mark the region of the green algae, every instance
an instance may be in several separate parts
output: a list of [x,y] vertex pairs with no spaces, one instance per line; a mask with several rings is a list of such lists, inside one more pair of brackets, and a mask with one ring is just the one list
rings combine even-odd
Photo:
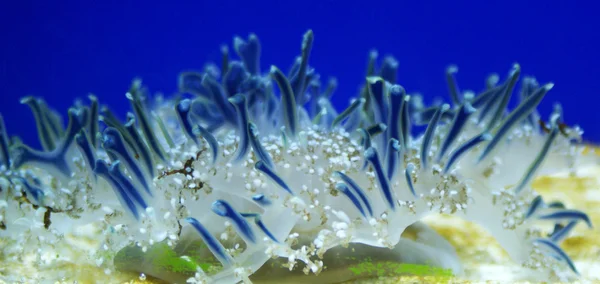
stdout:
[[220,271],[222,268],[221,264],[212,258],[207,258],[200,252],[203,248],[204,244],[194,244],[190,246],[185,255],[177,253],[174,249],[163,242],[149,247],[145,253],[138,246],[130,246],[123,249],[116,254],[114,262],[116,267],[121,271],[130,271],[142,273],[160,278],[175,279],[186,279],[193,276],[197,271],[200,267],[205,273],[210,274]]
[[[151,248],[147,253],[146,257],[152,261],[153,266],[157,266],[172,272],[195,272],[197,266],[201,265],[197,263],[191,258],[183,258],[177,255],[170,247],[165,244],[161,243]],[[209,265],[208,263],[203,266]],[[204,269],[206,268],[201,266]]]
[[347,267],[354,275],[362,277],[370,276],[368,277],[377,276],[375,277],[385,276],[398,276],[402,275],[423,276],[453,277],[451,269],[447,269],[420,264],[400,263],[389,261],[373,262],[369,257],[358,264]]
[[[173,248],[164,243],[159,243],[149,247],[145,254],[138,246],[130,246],[120,251],[115,258],[115,265],[122,271],[133,271],[146,274],[161,279],[167,279],[181,281],[193,276],[200,267],[207,275],[213,275],[223,269],[222,265],[216,260],[202,241],[197,240],[188,242],[184,242]],[[364,246],[354,244],[351,250],[343,249],[346,254],[335,250],[330,251],[325,258],[329,260],[329,265],[326,271],[330,270],[340,278],[346,278],[351,279],[390,276],[430,276],[448,278],[453,276],[452,270],[441,268],[426,264],[420,264],[400,263],[390,259],[385,260],[385,255],[378,256],[376,260],[367,255]],[[253,277],[254,281],[285,277],[303,277],[302,269],[294,269],[295,273],[290,274],[286,259],[281,258],[269,260]],[[373,253],[371,247],[369,252]]]

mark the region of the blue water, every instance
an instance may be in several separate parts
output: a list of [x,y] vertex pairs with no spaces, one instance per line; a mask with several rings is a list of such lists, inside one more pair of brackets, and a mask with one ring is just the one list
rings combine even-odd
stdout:
[[169,4],[165,1],[94,1],[108,3],[93,5],[85,1],[4,1],[0,4],[0,112],[4,115],[9,132],[20,135],[27,143],[38,145],[34,121],[28,107],[19,104],[19,98],[26,95],[42,96],[49,104],[64,113],[77,97],[85,98],[89,92],[95,93],[103,104],[108,104],[123,117],[130,106],[124,95],[133,76],[141,76],[152,91],[162,91],[168,94],[176,91],[176,76],[182,69],[200,69],[206,61],[220,61],[219,47],[223,43],[231,44],[233,35],[247,36],[250,32],[256,33],[262,41],[262,66],[265,71],[272,63],[286,71],[299,53],[302,34],[310,27],[316,35],[310,63],[325,79],[334,75],[340,83],[333,101],[340,108],[345,107],[350,96],[355,96],[364,76],[368,51],[377,47],[380,55],[393,54],[400,63],[398,81],[410,92],[421,92],[429,102],[435,97],[448,98],[443,72],[448,64],[459,65],[458,82],[461,89],[482,90],[486,75],[496,71],[504,78],[513,62],[520,62],[524,74],[535,75],[540,83],[554,82],[555,86],[539,108],[546,119],[554,102],[562,102],[568,124],[578,124],[584,128],[586,140],[600,142],[600,115],[597,111],[600,105],[600,21],[596,1],[359,1],[344,0],[296,1],[174,1]]

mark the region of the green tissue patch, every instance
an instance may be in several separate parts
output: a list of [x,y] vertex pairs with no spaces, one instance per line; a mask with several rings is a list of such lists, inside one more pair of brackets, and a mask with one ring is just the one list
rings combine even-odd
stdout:
[[194,254],[195,250],[189,250],[190,254],[188,254],[186,258],[182,258],[183,255],[179,255],[170,247],[165,243],[158,243],[148,248],[147,252],[143,253],[139,247],[133,246],[122,249],[115,258],[115,265],[125,270],[132,270],[131,267],[139,267],[139,264],[144,263],[146,267],[151,267],[155,270],[161,270],[179,274],[192,275],[197,271],[197,267],[202,268],[208,275],[212,272],[222,270],[221,264],[211,259],[208,261],[199,257],[199,254]]
[[402,275],[423,276],[431,276],[452,277],[453,275],[451,270],[427,265],[404,263],[399,263],[388,261],[378,262],[374,262],[370,259],[367,259],[356,265],[350,266],[348,269],[357,276],[398,276]]
[[[146,257],[152,261],[152,265],[156,267],[160,267],[166,270],[173,272],[195,272],[197,264],[191,259],[184,259],[177,255],[168,245],[162,243],[154,246],[149,250],[147,251],[147,255]],[[201,266],[203,269],[205,268]]]

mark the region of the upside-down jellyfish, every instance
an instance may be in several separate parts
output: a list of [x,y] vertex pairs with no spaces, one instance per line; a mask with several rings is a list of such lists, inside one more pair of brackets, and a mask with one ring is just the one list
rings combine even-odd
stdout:
[[[132,106],[123,122],[95,96],[89,96],[89,104],[79,103],[69,109],[66,129],[59,114],[38,97],[22,98],[34,114],[42,150],[33,149],[8,134],[0,119],[0,182],[2,198],[0,202],[0,235],[10,243],[1,249],[5,258],[18,262],[33,254],[35,266],[44,267],[57,263],[78,263],[101,267],[108,275],[117,269],[135,271],[167,281],[197,283],[275,282],[286,279],[298,282],[333,283],[358,277],[341,268],[363,259],[432,265],[459,275],[464,271],[452,245],[420,220],[431,214],[452,214],[483,226],[518,264],[535,279],[573,279],[578,270],[559,244],[578,223],[593,226],[585,213],[556,202],[545,201],[530,186],[536,176],[573,168],[581,155],[581,129],[565,125],[559,105],[548,119],[542,119],[535,109],[554,84],[539,84],[532,76],[521,79],[521,66],[514,64],[502,82],[497,74],[489,77],[481,93],[461,92],[455,80],[456,66],[450,66],[446,71],[450,102],[426,106],[419,95],[411,93],[396,82],[397,61],[388,56],[377,69],[377,52],[371,53],[366,79],[359,95],[348,102],[347,108],[339,112],[330,102],[337,83],[333,79],[322,89],[320,76],[309,64],[314,37],[310,30],[303,37],[299,55],[287,75],[274,65],[265,73],[260,67],[261,44],[255,35],[234,39],[234,50],[240,60],[232,60],[225,46],[221,66],[210,64],[201,72],[182,72],[179,77],[176,97],[151,96],[140,80],[134,80],[126,96]],[[520,102],[514,109],[507,109],[510,98],[519,88]],[[555,224],[555,230],[546,232],[538,225],[549,222]],[[50,274],[36,280],[53,280]],[[412,130],[423,125],[423,133]]]

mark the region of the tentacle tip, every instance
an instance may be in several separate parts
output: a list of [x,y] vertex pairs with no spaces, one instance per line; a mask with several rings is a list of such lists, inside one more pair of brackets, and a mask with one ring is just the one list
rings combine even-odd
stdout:
[[549,91],[554,87],[554,83],[552,82],[546,84],[542,87],[547,91]]
[[378,56],[379,55],[378,50],[375,49],[371,49],[369,52],[369,58],[372,59],[376,59]]
[[211,204],[211,210],[216,214],[220,216],[225,217],[229,216],[229,212],[227,207],[225,203],[223,201],[219,200],[215,201]]
[[245,42],[243,38],[239,36],[235,35],[233,38],[234,46],[234,48],[236,48],[243,44],[245,44]]
[[20,99],[20,101],[21,104],[27,104],[36,99],[34,98],[36,97],[30,96],[26,96]]
[[[405,94],[406,92],[404,87],[400,85],[396,84],[394,84],[389,88],[390,94],[390,95],[395,96],[401,96]],[[364,99],[363,97],[362,99]]]
[[391,137],[390,142],[394,150],[399,151],[400,149],[400,143],[397,139],[393,138],[392,139]]
[[453,74],[458,72],[458,66],[453,64],[447,67],[446,72],[449,74]]
[[470,102],[466,101],[465,102],[465,109],[466,113],[471,114],[477,111],[476,110],[475,108],[474,108]]
[[306,48],[306,45],[308,41],[312,41],[314,37],[314,33],[313,33],[312,29],[308,29],[303,36],[303,48]]
[[364,155],[365,158],[369,160],[374,159],[377,153],[374,147],[369,147],[369,148],[365,150]]
[[519,63],[515,62],[516,63],[513,63],[512,69],[510,75],[511,77],[519,74],[521,70],[521,67]]
[[256,162],[255,165],[255,169],[262,169],[266,167],[265,163],[261,160],[260,160]]
[[239,104],[244,102],[245,98],[244,94],[238,93],[229,98],[228,99],[229,102],[235,105],[235,104]]
[[188,111],[190,109],[191,105],[191,100],[189,99],[182,99],[177,105],[177,109],[180,111]]
[[221,53],[226,54],[230,53],[229,52],[229,48],[226,44],[222,44],[220,47]]

